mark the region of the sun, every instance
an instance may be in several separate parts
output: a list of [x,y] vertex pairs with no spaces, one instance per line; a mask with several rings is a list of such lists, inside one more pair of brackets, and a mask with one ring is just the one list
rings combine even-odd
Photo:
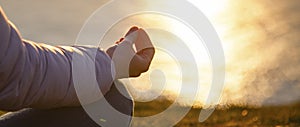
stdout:
[[[188,61],[191,59],[184,59],[184,61],[177,60],[171,52],[167,52],[156,47],[157,51],[153,61],[149,70],[138,78],[130,79],[131,85],[135,86],[133,91],[144,90],[150,90],[151,92],[152,81],[159,82],[153,85],[161,84],[162,83],[157,81],[162,77],[159,75],[152,74],[153,70],[159,70],[164,73],[165,83],[165,89],[170,92],[170,91],[176,94],[182,86],[181,81],[187,82],[185,85],[186,89],[182,88],[186,93],[184,94],[189,94],[189,89],[188,83],[195,79],[190,76],[181,76],[181,68],[190,68],[191,63],[195,62],[199,73],[198,78],[202,88],[199,95],[199,101],[204,102],[208,93],[207,89],[210,89],[212,70],[211,62],[208,53],[206,49],[205,44],[195,31],[185,22],[172,15],[164,15],[156,13],[146,13],[132,16],[125,21],[117,25],[123,26],[127,26],[131,24],[135,24],[145,29],[149,35],[155,46],[159,45],[161,49],[162,48],[169,49],[170,47],[174,50],[181,51],[183,47],[176,46],[177,43],[184,44],[188,49],[191,52],[192,56],[185,56],[183,53],[180,57],[194,57],[194,61]],[[219,14],[226,7],[225,4],[227,0],[212,0],[208,1],[200,0],[188,0],[207,16],[209,20],[213,18]],[[148,8],[156,7],[154,3],[149,3]],[[150,76],[159,77],[152,80],[150,80]],[[162,47],[167,46],[168,48]]]

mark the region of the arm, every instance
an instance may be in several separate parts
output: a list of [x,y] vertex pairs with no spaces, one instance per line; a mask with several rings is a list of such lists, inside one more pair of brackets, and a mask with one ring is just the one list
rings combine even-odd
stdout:
[[[49,108],[71,106],[80,106],[73,84],[72,75],[72,66],[71,62],[73,54],[77,54],[82,59],[92,59],[88,57],[90,51],[96,51],[95,65],[97,81],[104,95],[109,90],[112,83],[111,73],[111,60],[107,54],[97,48],[77,47],[56,47],[43,44],[39,44],[22,39],[16,28],[7,19],[2,9],[0,9],[0,85],[0,109],[5,110],[16,110],[27,107],[40,108]],[[83,69],[89,67],[83,66]]]

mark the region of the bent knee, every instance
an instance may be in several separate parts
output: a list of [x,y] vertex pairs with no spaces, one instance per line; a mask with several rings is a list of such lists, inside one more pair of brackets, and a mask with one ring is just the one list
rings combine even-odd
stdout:
[[[105,95],[105,99],[109,102],[110,105],[120,112],[124,114],[132,116],[133,114],[134,103],[132,98],[128,91],[123,84],[117,81],[112,85],[112,86],[109,92]],[[115,86],[118,85],[117,87]]]

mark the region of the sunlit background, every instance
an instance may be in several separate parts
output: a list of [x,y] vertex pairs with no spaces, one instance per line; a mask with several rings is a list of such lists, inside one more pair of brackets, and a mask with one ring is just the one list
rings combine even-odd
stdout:
[[[224,49],[226,60],[226,76],[224,88],[219,105],[246,105],[250,106],[273,105],[280,105],[294,103],[300,101],[300,32],[300,16],[299,12],[300,0],[294,0],[285,1],[279,0],[243,0],[239,1],[227,0],[188,0],[200,9],[209,19],[219,35]],[[152,14],[144,14],[142,15],[135,15],[127,18],[118,23],[111,29],[103,40],[104,44],[99,46],[105,49],[116,40],[123,36],[131,25],[136,25],[146,28],[159,28],[167,31],[171,31],[171,33],[160,31],[148,31],[151,38],[156,45],[170,46],[176,48],[180,51],[180,47],[176,47],[176,43],[185,43],[193,53],[197,63],[199,74],[198,79],[192,79],[187,76],[181,77],[180,68],[189,67],[189,61],[177,61],[172,54],[159,48],[152,64],[150,71],[135,79],[130,79],[132,84],[128,86],[135,98],[140,101],[146,101],[158,96],[161,91],[160,86],[164,85],[163,97],[170,99],[175,99],[179,89],[183,89],[188,96],[189,92],[189,84],[181,84],[181,80],[199,80],[199,90],[196,105],[203,106],[209,90],[212,76],[210,61],[207,53],[203,44],[194,34],[190,29],[180,22],[167,16]],[[23,1],[11,0],[0,0],[0,4],[8,16],[11,21],[15,23],[24,38],[53,45],[71,45],[75,43],[77,35],[86,20],[93,12],[107,1],[99,0],[79,0],[75,1],[69,0],[62,1],[58,0],[47,1],[21,0]],[[182,98],[179,104],[186,105],[194,104],[187,98]],[[127,9],[128,5],[124,5],[116,9],[112,8],[112,13],[118,13],[115,10]],[[151,7],[152,2],[145,2],[145,7]],[[179,62],[185,62],[185,66],[178,66]],[[101,20],[109,19],[109,17],[103,17]],[[145,94],[144,90],[149,90]]]

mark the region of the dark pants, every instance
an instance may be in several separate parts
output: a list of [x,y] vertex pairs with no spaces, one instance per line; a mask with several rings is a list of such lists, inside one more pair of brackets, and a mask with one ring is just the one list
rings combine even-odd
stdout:
[[[62,108],[45,110],[35,109],[25,109],[15,112],[9,113],[5,115],[0,118],[0,127],[99,127],[99,125],[90,118],[87,114],[82,107],[72,107],[70,108]],[[132,116],[133,114],[133,101],[123,96],[116,88],[114,84],[109,92],[105,95],[105,99],[108,101],[110,105],[120,112],[127,115]],[[103,99],[88,106],[92,107],[96,107],[98,108],[102,106]],[[124,96],[130,96],[126,89],[123,86],[122,91],[128,95]],[[124,124],[117,124],[120,125],[128,126],[125,120]],[[123,122],[117,119],[112,122]],[[117,83],[118,86],[123,84]],[[100,120],[102,118],[96,118]]]

